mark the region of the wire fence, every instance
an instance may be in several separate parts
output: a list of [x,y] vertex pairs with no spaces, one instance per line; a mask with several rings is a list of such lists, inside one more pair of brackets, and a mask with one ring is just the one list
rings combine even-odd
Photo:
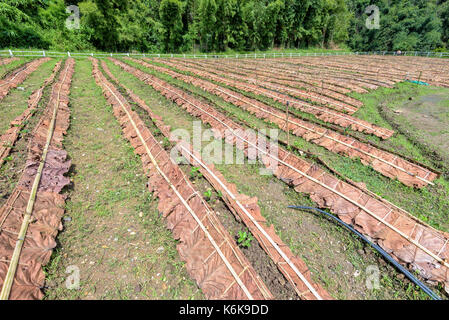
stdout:
[[442,58],[449,57],[449,52],[431,52],[409,51],[398,53],[399,52],[385,51],[359,52],[313,52],[271,53],[256,53],[234,54],[165,54],[143,53],[121,53],[69,52],[59,52],[40,50],[0,50],[0,57],[72,57],[76,58],[95,57],[99,58],[123,56],[138,57],[147,57],[168,58],[203,59],[217,59],[221,58],[228,59],[247,59],[252,58],[256,59],[277,58],[313,57],[335,56],[358,55],[390,55],[432,57]]

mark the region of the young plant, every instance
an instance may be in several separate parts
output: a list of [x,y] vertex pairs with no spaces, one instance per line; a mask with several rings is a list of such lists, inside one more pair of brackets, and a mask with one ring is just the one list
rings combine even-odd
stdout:
[[170,142],[168,138],[166,137],[164,137],[163,142],[163,148],[166,149],[170,146]]
[[212,191],[213,190],[209,189],[208,190],[204,192],[204,196],[207,201],[211,201],[210,200],[212,196]]
[[252,240],[254,239],[253,237],[249,232],[245,231],[239,231],[238,234],[238,238],[237,242],[241,247],[250,248]]
[[199,168],[197,167],[192,167],[190,173],[191,178],[194,179],[198,177],[200,178],[202,177],[202,173],[201,173]]

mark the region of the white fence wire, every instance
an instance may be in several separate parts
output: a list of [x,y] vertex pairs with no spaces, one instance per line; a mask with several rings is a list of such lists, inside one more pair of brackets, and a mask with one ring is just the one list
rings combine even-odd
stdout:
[[[237,59],[256,58],[254,59],[267,58],[284,58],[307,57],[339,56],[352,55],[398,55],[398,52],[384,51],[362,52],[314,52],[270,53],[257,53],[235,54],[165,54],[143,53],[111,53],[63,52],[59,52],[40,50],[0,50],[0,57],[72,57],[76,58],[89,57],[95,57],[99,58],[119,56],[145,57],[172,58],[205,59],[214,58]],[[449,57],[449,52],[431,52],[407,51],[400,54],[402,56],[438,57],[439,58]]]

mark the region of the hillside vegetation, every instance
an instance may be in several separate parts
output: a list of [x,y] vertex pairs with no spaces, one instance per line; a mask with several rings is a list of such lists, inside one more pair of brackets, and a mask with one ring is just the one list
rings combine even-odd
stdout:
[[[449,1],[445,0],[284,0],[137,0],[133,1],[115,0],[104,1],[100,0],[71,1],[57,0],[1,0],[0,5],[0,48],[36,48],[62,50],[85,50],[122,51],[133,50],[149,52],[190,52],[194,50],[206,52],[267,50],[273,48],[305,48],[314,47],[331,48],[348,46],[354,50],[443,50],[448,47],[449,31]],[[366,20],[373,15],[364,11],[372,4],[379,6],[379,29],[366,28]],[[65,11],[68,5],[77,5],[80,13],[79,28],[71,29],[66,28],[66,21],[74,13]]]

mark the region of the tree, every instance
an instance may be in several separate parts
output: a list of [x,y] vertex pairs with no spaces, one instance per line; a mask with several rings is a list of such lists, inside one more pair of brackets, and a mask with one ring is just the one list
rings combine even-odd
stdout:
[[162,0],[160,5],[159,12],[160,22],[162,27],[160,30],[162,38],[163,48],[165,52],[178,52],[183,43],[183,34],[184,36],[183,27],[182,17],[183,11],[183,7],[182,3],[178,0]]
[[198,11],[198,16],[199,20],[198,27],[200,43],[201,49],[207,51],[214,49],[216,42],[216,24],[217,20],[216,16],[218,7],[215,0],[200,0]]

